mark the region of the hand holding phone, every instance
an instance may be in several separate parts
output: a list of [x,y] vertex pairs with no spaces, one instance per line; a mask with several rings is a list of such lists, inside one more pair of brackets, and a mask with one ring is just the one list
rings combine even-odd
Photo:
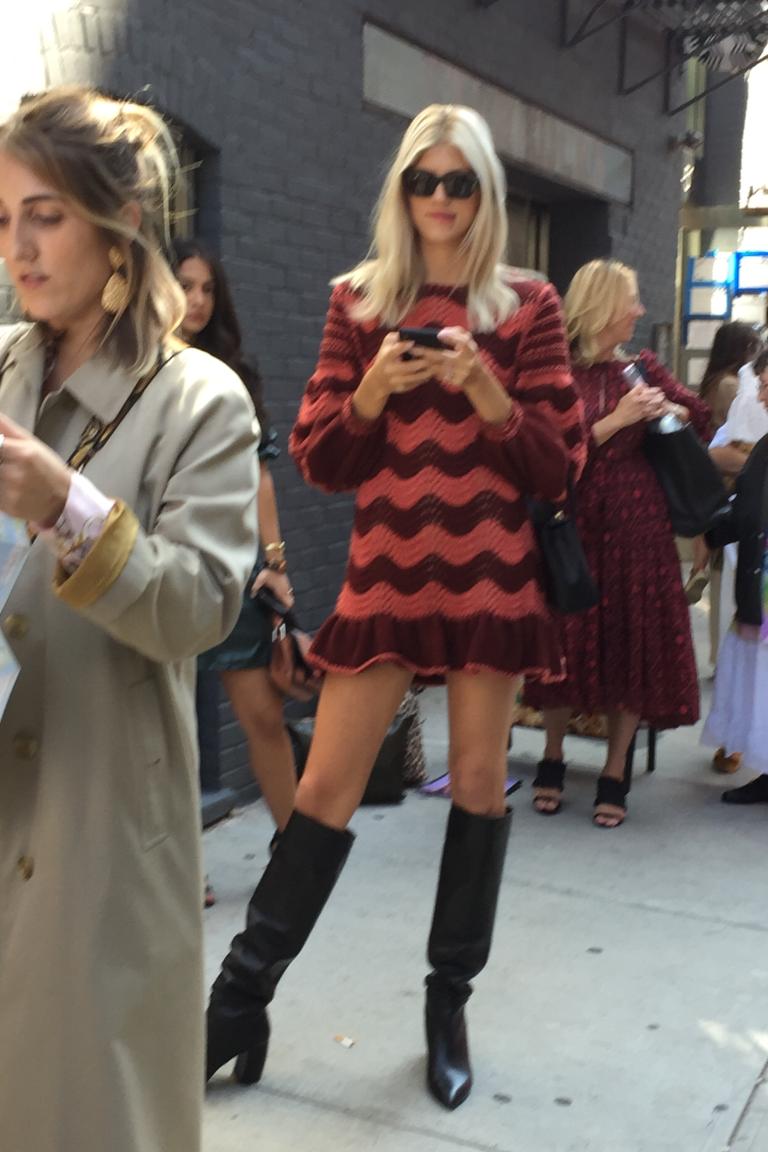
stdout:
[[369,421],[377,419],[386,405],[390,395],[409,392],[419,387],[432,378],[435,372],[434,364],[426,362],[423,355],[411,354],[415,347],[414,341],[400,339],[398,331],[392,331],[385,336],[375,358],[368,368],[353,396],[353,407],[356,414],[363,419]]
[[[417,346],[446,351],[447,347],[439,338],[440,329],[429,327],[404,327],[399,330],[400,341],[411,342]],[[405,352],[401,358],[410,361],[413,357],[410,352]]]

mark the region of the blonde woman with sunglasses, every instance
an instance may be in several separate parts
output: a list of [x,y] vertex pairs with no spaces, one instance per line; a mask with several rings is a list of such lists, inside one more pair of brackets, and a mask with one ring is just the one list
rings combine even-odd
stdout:
[[379,197],[370,257],[335,282],[317,367],[305,394],[291,440],[292,453],[307,482],[328,491],[355,491],[356,511],[345,580],[334,612],[315,637],[314,658],[325,674],[312,747],[292,818],[248,908],[247,927],[235,940],[213,988],[208,1017],[208,1075],[236,1056],[235,1074],[245,1084],[261,1077],[269,1033],[266,1009],[280,977],[306,941],[347,857],[354,836],[347,830],[387,727],[412,680],[447,683],[452,798],[429,940],[426,1015],[429,1090],[450,1110],[466,1099],[472,1085],[464,1011],[473,980],[488,958],[510,822],[504,796],[507,739],[519,677],[524,673],[550,678],[562,673],[557,631],[543,596],[526,495],[557,498],[585,454],[580,405],[572,386],[559,299],[548,283],[514,280],[501,261],[506,242],[505,179],[486,123],[470,108],[434,105],[409,125]]

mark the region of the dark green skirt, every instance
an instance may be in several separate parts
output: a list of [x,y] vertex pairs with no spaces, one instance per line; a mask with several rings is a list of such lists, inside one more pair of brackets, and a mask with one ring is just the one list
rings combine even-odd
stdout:
[[218,672],[268,667],[271,659],[272,643],[272,625],[271,618],[250,595],[250,589],[259,570],[259,565],[249,577],[243,597],[240,613],[233,630],[225,640],[198,657],[198,671]]

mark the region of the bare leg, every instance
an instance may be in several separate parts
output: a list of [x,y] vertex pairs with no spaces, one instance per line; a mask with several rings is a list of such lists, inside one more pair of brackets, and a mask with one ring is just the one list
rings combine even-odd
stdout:
[[608,744],[608,752],[604,770],[604,774],[623,781],[626,756],[639,724],[640,715],[623,711],[607,712]]
[[[637,714],[621,711],[607,712],[608,742],[608,751],[603,775],[623,782],[626,757],[630,744],[636,733],[640,718]],[[626,811],[617,805],[600,804],[595,810],[595,822],[601,826],[612,828],[621,823]]]
[[570,707],[544,709],[542,713],[546,737],[544,755],[545,759],[558,760],[563,760],[563,744],[572,712]]
[[[544,709],[542,713],[546,739],[544,754],[544,760],[563,762],[563,744],[572,711],[570,707]],[[537,810],[545,814],[549,814],[558,810],[561,803],[561,793],[559,788],[537,787],[534,792],[533,803]]]
[[294,807],[296,788],[296,776],[292,747],[284,722],[282,697],[273,687],[266,669],[257,668],[222,672],[221,679],[241,728],[247,737],[250,767],[278,829],[283,830]]
[[489,671],[477,674],[454,673],[447,676],[450,737],[449,768],[451,779],[451,796],[454,803],[471,814],[498,817],[506,811],[505,795],[507,742],[515,705],[517,681]]
[[351,676],[328,673],[325,677],[318,707],[313,737],[306,767],[297,791],[296,809],[304,815],[332,828],[344,829],[360,803],[371,770],[388,728],[412,679],[412,673],[394,664],[376,666]]
[[326,675],[319,701],[314,736],[304,774],[297,791],[297,803],[279,843],[250,900],[244,930],[236,936],[213,987],[208,1010],[207,1078],[233,1057],[237,1057],[235,1076],[243,1083],[254,1083],[260,1078],[266,1057],[270,1029],[266,1010],[289,963],[300,953],[335,885],[355,837],[344,828],[358,804],[380,745],[411,679],[411,673],[394,665],[383,665],[352,676]]

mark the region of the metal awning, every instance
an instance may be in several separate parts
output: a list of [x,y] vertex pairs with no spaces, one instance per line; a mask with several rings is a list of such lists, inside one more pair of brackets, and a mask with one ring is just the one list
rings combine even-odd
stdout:
[[[572,48],[618,22],[621,30],[619,92],[627,95],[659,77],[668,77],[687,60],[698,59],[715,72],[728,73],[699,96],[674,108],[667,106],[669,114],[675,114],[735,77],[745,73],[768,57],[764,55],[768,41],[768,0],[597,0],[585,8],[584,3],[578,4],[581,20],[574,19],[572,0],[562,0],[562,40],[564,48]],[[633,16],[652,23],[666,32],[667,50],[664,66],[639,80],[629,82],[627,78],[627,24]]]
[[718,0],[634,0],[624,4],[625,10],[642,10],[670,30],[680,51],[687,57],[697,56],[707,65],[717,70],[737,71],[761,56],[768,37],[768,3],[764,0],[732,0],[725,2]]

